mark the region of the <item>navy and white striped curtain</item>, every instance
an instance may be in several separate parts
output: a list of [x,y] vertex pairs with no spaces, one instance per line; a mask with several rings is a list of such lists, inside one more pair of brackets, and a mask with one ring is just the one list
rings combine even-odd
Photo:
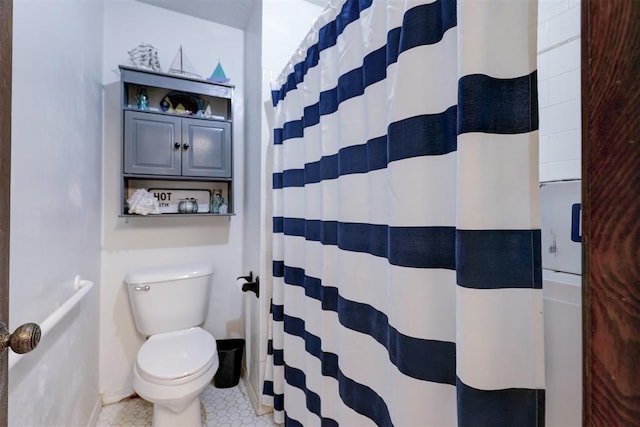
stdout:
[[263,401],[274,406],[275,419],[288,425],[473,426],[539,426],[544,424],[544,363],[538,195],[538,126],[536,68],[536,1],[519,0],[341,0],[329,4],[275,86],[273,97],[275,112],[273,180],[273,285],[271,334]]

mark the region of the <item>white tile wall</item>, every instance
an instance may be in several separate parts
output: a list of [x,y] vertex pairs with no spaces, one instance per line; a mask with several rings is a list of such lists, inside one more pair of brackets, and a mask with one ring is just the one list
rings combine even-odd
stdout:
[[569,8],[567,3],[567,9],[547,21],[548,27],[548,41],[550,46],[562,43],[575,37],[580,35],[580,8],[578,7]]
[[538,0],[538,69],[540,120],[540,182],[548,181],[581,178],[581,128],[580,49],[581,43],[580,0]]

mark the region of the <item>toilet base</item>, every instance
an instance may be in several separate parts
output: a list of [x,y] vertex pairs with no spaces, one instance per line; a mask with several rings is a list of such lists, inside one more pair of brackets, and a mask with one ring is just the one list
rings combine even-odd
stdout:
[[198,395],[182,412],[176,413],[165,407],[159,404],[153,404],[153,427],[202,427],[201,401]]

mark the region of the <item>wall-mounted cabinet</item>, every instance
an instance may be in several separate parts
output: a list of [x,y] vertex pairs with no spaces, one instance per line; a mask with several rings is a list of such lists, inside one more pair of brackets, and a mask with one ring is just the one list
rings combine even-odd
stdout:
[[[137,190],[142,188],[148,190],[158,198],[163,215],[178,214],[179,199],[197,195],[198,213],[181,215],[233,215],[233,172],[232,105],[233,86],[177,75],[164,74],[120,65],[122,94],[123,133],[122,144],[122,215],[130,216],[127,200]],[[222,198],[224,205],[221,211],[212,201],[215,194]]]
[[152,174],[174,176],[225,178],[231,178],[231,126],[230,122],[173,117],[157,114],[134,111],[125,111],[124,118],[124,174]]

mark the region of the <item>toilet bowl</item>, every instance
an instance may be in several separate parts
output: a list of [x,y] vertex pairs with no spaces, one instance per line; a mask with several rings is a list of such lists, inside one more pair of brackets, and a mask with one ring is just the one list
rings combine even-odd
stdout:
[[141,397],[154,404],[154,417],[153,424],[157,426],[168,425],[178,425],[182,426],[199,425],[201,418],[200,394],[211,381],[219,365],[215,338],[201,328],[191,328],[186,330],[155,335],[149,338],[139,351],[134,368],[134,388]]
[[135,324],[139,332],[148,337],[139,350],[133,368],[133,389],[144,399],[153,403],[153,426],[202,426],[200,394],[211,381],[219,366],[219,362],[215,338],[200,326],[206,318],[212,269],[205,263],[196,263],[182,266],[140,270],[129,272],[124,280],[127,285]]

